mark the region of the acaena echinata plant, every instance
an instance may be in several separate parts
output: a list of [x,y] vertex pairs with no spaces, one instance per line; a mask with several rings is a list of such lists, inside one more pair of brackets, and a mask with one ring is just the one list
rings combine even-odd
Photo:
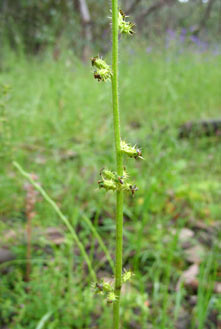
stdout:
[[108,169],[102,169],[100,173],[101,178],[98,182],[99,188],[104,188],[106,191],[111,190],[116,192],[116,246],[114,282],[114,287],[108,282],[102,281],[94,284],[95,292],[104,295],[106,298],[108,303],[113,303],[113,329],[117,329],[120,328],[120,300],[122,284],[131,279],[132,275],[131,271],[122,272],[123,237],[123,197],[124,191],[130,191],[133,196],[137,189],[136,185],[132,184],[129,180],[128,174],[123,164],[123,155],[129,156],[131,158],[142,158],[141,150],[134,146],[128,145],[125,141],[121,140],[120,131],[120,116],[118,90],[118,37],[119,33],[129,35],[133,35],[134,31],[133,30],[134,24],[128,21],[126,15],[118,7],[118,0],[112,0],[112,67],[106,63],[103,59],[98,56],[91,58],[91,62],[93,70],[94,78],[102,82],[111,81],[112,83],[112,93],[113,119],[115,146],[116,166],[116,171],[112,171]]

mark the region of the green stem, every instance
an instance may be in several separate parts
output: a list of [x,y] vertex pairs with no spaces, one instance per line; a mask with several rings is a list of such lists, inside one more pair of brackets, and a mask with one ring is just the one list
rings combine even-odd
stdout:
[[[119,176],[123,176],[123,159],[122,154],[120,148],[120,119],[119,110],[118,87],[118,0],[112,0],[112,68],[113,72],[112,81],[112,92],[113,114],[114,131],[115,141],[115,145],[117,168],[117,172]],[[117,191],[116,194],[116,255],[115,278],[115,292],[117,299],[113,306],[113,329],[119,329],[120,321],[119,313],[120,303],[121,286],[122,266],[122,258],[123,236],[123,191]]]
[[36,183],[27,172],[25,172],[17,162],[13,162],[13,164],[24,177],[38,190],[44,199],[50,204],[57,214],[61,219],[69,230],[74,240],[78,246],[88,266],[89,271],[91,276],[94,281],[97,281],[96,275],[92,267],[91,261],[90,260],[83,245],[79,239],[75,231],[71,225],[67,218],[61,211],[57,205],[49,196],[44,190],[41,186]]

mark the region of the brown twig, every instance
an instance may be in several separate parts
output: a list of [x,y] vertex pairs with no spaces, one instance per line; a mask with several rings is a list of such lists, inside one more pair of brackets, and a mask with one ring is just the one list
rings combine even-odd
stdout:
[[[27,250],[26,257],[27,261],[26,266],[26,276],[25,278],[26,282],[30,282],[31,264],[31,255],[32,235],[32,220],[35,215],[34,209],[37,199],[37,195],[38,193],[31,184],[27,182],[26,184],[25,182],[24,188],[26,191],[26,210],[27,224],[26,228],[27,236]],[[33,180],[37,181],[38,177],[34,174],[30,174]]]
[[213,5],[215,4],[215,0],[209,0],[207,6],[201,19],[199,23],[196,27],[193,32],[194,35],[198,35],[202,29],[203,30],[206,26],[206,25],[211,13]]

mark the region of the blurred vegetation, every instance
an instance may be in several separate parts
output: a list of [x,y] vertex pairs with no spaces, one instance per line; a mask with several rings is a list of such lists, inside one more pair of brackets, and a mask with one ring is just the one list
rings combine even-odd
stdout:
[[[1,0],[0,5],[0,32],[2,41],[9,43],[10,47],[17,48],[22,48],[29,53],[35,53],[44,49],[49,46],[54,48],[57,53],[65,44],[73,50],[75,54],[81,54],[84,47],[89,46],[96,47],[103,52],[106,52],[110,46],[109,35],[110,21],[107,15],[109,8],[109,2],[101,0],[23,0],[17,1]],[[150,38],[154,40],[155,38],[163,35],[168,29],[179,31],[186,29],[192,34],[202,34],[206,41],[217,40],[221,31],[220,12],[220,4],[219,0],[191,0],[183,2],[176,0],[158,0],[154,1],[134,0],[125,0],[121,2],[122,8],[125,8],[125,12],[132,16],[137,25],[136,31],[139,38]],[[89,38],[85,37],[85,28],[89,33]]]

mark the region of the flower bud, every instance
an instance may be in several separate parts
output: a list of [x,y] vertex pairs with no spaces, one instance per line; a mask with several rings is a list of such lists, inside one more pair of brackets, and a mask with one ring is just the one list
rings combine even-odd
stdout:
[[111,292],[113,292],[113,288],[110,283],[106,282],[103,282],[103,290],[108,293]]
[[124,141],[121,141],[121,152],[127,154],[129,157],[137,159],[138,158],[139,158],[143,159],[141,150],[135,146],[132,146],[128,144]]
[[115,182],[112,180],[102,179],[104,180],[99,180],[98,182],[99,188],[103,188],[107,190],[117,190],[117,186]]
[[138,189],[136,185],[134,184],[133,186],[131,183],[127,183],[123,185],[122,188],[123,190],[128,191],[132,193],[132,196],[134,196],[134,194]]
[[95,294],[99,294],[102,295],[104,294],[103,290],[103,286],[102,283],[97,283],[93,282],[91,286],[92,286],[92,290],[93,289]]
[[128,191],[132,193],[133,196],[136,190],[137,192],[138,188],[135,186],[137,185],[133,185],[129,182],[127,182],[128,176],[127,172],[126,171],[124,167],[123,175],[122,176],[118,176],[117,173],[103,168],[100,172],[101,177],[102,179],[98,181],[99,188],[104,188],[107,190]]
[[114,182],[120,184],[118,183],[122,184],[124,183],[123,181],[124,177],[122,176],[118,176],[116,172],[111,171],[107,169],[102,169],[100,173],[100,174],[104,180],[105,179],[113,180]]
[[99,81],[107,81],[111,79],[112,75],[111,67],[103,60],[97,56],[92,58],[91,59],[92,68],[93,67],[95,68],[94,73],[94,78],[98,80]]
[[126,269],[122,275],[122,283],[124,283],[130,280],[134,274],[130,271],[126,271]]
[[129,17],[125,15],[122,10],[119,10],[118,22],[119,30],[122,34],[126,34],[133,35],[134,33],[133,28],[135,25],[134,23],[128,22],[124,19],[127,17]]
[[107,303],[114,303],[117,299],[117,298],[114,292],[110,292],[107,296]]

